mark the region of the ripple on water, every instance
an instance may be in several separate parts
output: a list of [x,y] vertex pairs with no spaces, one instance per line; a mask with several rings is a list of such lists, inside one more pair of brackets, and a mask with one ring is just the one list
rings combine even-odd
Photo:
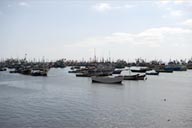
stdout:
[[192,72],[187,72],[168,74],[161,74],[156,77],[148,77],[148,80],[144,81],[124,81],[122,86],[99,84],[92,84],[90,78],[77,78],[72,74],[67,74],[65,69],[55,69],[50,72],[49,77],[32,77],[20,75],[4,74],[0,74],[0,126],[3,128],[24,128],[28,127],[43,128],[74,127],[89,128],[112,128],[116,127],[120,128],[131,127],[136,128],[140,127],[145,128],[160,128],[164,127],[181,128],[191,128],[192,124],[192,107],[191,109],[192,101],[192,91],[191,80],[188,76],[192,74]]

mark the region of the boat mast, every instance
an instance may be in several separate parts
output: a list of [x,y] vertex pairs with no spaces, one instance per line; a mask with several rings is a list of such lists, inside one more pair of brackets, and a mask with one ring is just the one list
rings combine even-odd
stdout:
[[94,62],[96,62],[96,49],[94,47]]
[[111,62],[111,54],[109,50],[109,62]]

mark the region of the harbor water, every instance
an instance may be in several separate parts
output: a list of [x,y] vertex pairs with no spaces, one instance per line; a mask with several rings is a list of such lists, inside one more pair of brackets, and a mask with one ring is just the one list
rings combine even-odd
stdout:
[[10,74],[8,71],[0,72],[0,128],[192,128],[192,70],[170,73],[160,73],[159,76],[147,76],[147,80],[135,81],[123,81],[122,85],[119,85],[92,83],[91,78],[77,77],[73,74],[68,73],[69,68],[62,69],[51,69],[48,74],[48,77],[37,77],[18,74]]

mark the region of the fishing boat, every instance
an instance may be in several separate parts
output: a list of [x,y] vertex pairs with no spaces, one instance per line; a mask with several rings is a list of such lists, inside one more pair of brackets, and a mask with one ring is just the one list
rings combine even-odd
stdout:
[[128,71],[128,75],[127,72],[123,73],[122,71],[122,74],[124,78],[124,80],[145,80],[146,78],[146,74],[141,75],[139,74],[131,74],[131,70],[129,67]]
[[147,79],[146,74],[142,74],[144,75],[138,75],[136,80],[146,80]]
[[141,74],[136,74],[134,75],[127,75],[123,76],[124,78],[124,80],[146,80],[147,78],[146,79],[146,74],[140,75]]
[[6,71],[8,69],[4,68],[0,68],[0,71]]
[[137,78],[139,74],[135,74],[137,75],[126,75],[124,76],[124,80],[137,80]]
[[151,70],[147,67],[142,67],[138,69],[129,69],[133,72],[137,72],[144,73],[149,70]]
[[169,70],[161,69],[157,69],[156,72],[167,73],[173,73],[173,70]]
[[24,68],[23,70],[22,68],[21,74],[26,75],[30,75],[32,70],[29,68]]
[[68,71],[68,73],[81,73],[83,71],[79,69],[76,70]]
[[192,64],[188,64],[187,67],[187,69],[192,69]]
[[119,69],[117,70],[115,70],[111,73],[114,74],[119,74],[123,71]]
[[180,71],[186,71],[187,69],[188,68],[184,65],[180,65],[170,64],[164,67],[166,68],[163,69],[167,70]]
[[112,74],[111,72],[106,71],[92,70],[88,70],[86,71],[82,71],[84,72],[78,73],[77,72],[76,77],[85,77],[98,76],[108,76]]
[[123,80],[124,79],[123,76],[111,77],[96,76],[95,76],[92,76],[94,77],[90,77],[92,78],[92,82],[100,83],[111,84],[120,84]]
[[80,73],[76,74],[76,77],[89,77],[91,76],[87,73]]
[[144,73],[148,70],[142,69],[137,70],[135,69],[131,69],[132,72],[137,72]]
[[159,75],[159,72],[158,72],[154,70],[150,70],[152,71],[148,71],[147,70],[146,75]]
[[49,71],[46,70],[33,70],[31,73],[32,76],[47,76],[47,72]]
[[159,72],[149,72],[147,73],[145,74],[147,75],[159,75]]

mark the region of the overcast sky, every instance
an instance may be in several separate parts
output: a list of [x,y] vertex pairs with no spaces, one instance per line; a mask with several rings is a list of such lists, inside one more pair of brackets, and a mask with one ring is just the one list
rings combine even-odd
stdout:
[[119,58],[132,61],[140,57],[148,60],[155,59],[161,59],[166,61],[172,58],[183,59],[192,57],[192,0],[149,0],[145,1],[125,0],[113,0],[109,1],[95,0],[0,0],[0,58],[7,58],[14,57],[23,58],[26,52],[28,58],[40,58],[44,57],[53,60],[61,58],[74,59],[82,60],[82,58],[89,61],[89,58],[94,56],[94,50],[95,48],[98,59],[102,57],[106,58],[110,57],[115,60]]

